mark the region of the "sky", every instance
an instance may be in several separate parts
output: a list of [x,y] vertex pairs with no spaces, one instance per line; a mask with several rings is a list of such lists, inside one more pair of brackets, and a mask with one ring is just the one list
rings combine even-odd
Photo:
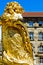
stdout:
[[12,1],[16,1],[23,7],[25,12],[43,12],[43,0],[0,0],[0,16],[3,14],[5,7],[7,3]]

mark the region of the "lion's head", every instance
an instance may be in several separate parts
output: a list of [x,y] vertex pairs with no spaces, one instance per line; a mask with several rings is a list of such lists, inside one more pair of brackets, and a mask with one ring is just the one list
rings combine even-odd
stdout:
[[19,19],[23,19],[22,14],[24,11],[23,9],[18,2],[12,2],[8,3],[6,7],[3,15],[2,14],[2,19],[4,19],[4,21],[14,20],[17,21]]
[[23,13],[24,11],[22,7],[21,8],[20,4],[17,3],[19,2],[12,2],[8,3],[6,7],[5,12],[12,14],[15,12],[16,13]]

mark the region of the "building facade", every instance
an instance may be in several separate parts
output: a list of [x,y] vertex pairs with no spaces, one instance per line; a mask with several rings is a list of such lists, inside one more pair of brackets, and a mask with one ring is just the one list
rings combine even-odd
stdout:
[[27,26],[29,34],[30,40],[31,45],[32,44],[33,53],[34,61],[34,65],[43,65],[43,13],[36,13],[32,12],[34,13],[25,12],[23,15],[24,19],[23,21],[26,26]]

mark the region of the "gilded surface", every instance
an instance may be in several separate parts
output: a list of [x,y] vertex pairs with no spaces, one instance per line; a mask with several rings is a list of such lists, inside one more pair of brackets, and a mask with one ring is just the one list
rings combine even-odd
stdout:
[[33,65],[33,60],[32,47],[30,43],[29,37],[27,36],[29,36],[28,33],[27,28],[21,21],[23,18],[21,14],[24,12],[22,7],[16,2],[10,2],[12,3],[8,3],[4,13],[2,16],[2,22],[3,20],[2,24],[3,38],[3,50],[4,48],[3,53],[3,65]]

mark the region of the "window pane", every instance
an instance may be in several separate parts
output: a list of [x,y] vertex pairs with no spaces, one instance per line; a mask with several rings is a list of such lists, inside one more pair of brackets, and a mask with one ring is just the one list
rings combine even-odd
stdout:
[[30,39],[30,40],[34,40],[34,33],[32,32],[29,33]]
[[40,27],[41,25],[42,27],[43,21],[40,21],[38,22]]
[[40,46],[39,48],[39,52],[43,52],[43,46]]
[[32,27],[33,25],[33,21],[29,21],[29,26]]
[[1,53],[2,50],[2,42],[1,44],[2,38],[2,26],[0,26],[0,55],[2,52]]
[[43,33],[41,31],[39,34],[39,40],[43,40]]
[[40,59],[40,63],[43,63],[43,58],[41,56]]
[[1,30],[2,26],[0,26],[0,40],[1,42],[2,31]]

